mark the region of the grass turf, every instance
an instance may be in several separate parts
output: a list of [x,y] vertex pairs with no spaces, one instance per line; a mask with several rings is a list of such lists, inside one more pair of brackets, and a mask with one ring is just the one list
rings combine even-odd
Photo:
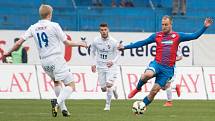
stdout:
[[112,103],[111,111],[103,111],[105,100],[67,100],[67,104],[72,117],[63,117],[61,113],[58,113],[58,116],[55,118],[51,116],[51,108],[49,100],[11,100],[0,100],[0,121],[60,121],[118,121],[215,121],[215,100],[211,101],[193,100],[180,100],[174,101],[174,107],[163,107],[164,100],[156,100],[148,107],[146,112],[142,115],[137,116],[132,113],[131,109],[132,103],[136,100],[113,100]]

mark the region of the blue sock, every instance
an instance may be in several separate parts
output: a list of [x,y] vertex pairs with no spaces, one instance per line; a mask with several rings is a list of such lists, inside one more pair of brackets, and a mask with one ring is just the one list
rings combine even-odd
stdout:
[[147,97],[147,96],[143,99],[143,103],[144,102],[146,106],[150,104],[151,102]]
[[138,89],[136,90],[141,90],[141,87],[145,84],[141,78],[138,83],[136,88]]

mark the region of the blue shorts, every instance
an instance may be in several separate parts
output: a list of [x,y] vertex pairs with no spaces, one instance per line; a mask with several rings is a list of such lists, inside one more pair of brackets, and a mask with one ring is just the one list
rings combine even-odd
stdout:
[[154,60],[155,61],[151,61],[147,69],[145,70],[150,70],[154,71],[155,75],[153,76],[157,79],[155,79],[155,83],[159,84],[161,87],[165,87],[166,83],[173,77],[174,73],[174,66],[172,67],[164,65],[162,65],[158,63]]

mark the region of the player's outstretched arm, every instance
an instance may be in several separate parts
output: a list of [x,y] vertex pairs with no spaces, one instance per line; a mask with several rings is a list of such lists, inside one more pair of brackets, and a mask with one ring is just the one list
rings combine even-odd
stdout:
[[65,43],[64,44],[69,46],[78,47],[78,46],[82,47],[86,47],[87,48],[88,47],[86,42],[80,41],[71,41],[67,40],[63,42]]
[[118,50],[124,50],[124,45],[121,43],[119,43],[119,45],[117,47]]
[[[121,50],[126,49],[136,48],[144,46],[152,43],[155,42],[155,38],[156,34],[152,34],[152,35],[147,38],[148,39],[143,40],[128,44],[129,45],[122,46],[121,44]],[[118,48],[120,51],[120,46]]]
[[11,49],[12,50],[10,50],[6,53],[4,54],[4,58],[5,57],[9,56],[12,52],[16,50],[22,45],[25,40],[22,38],[20,38],[13,46]]
[[91,43],[90,55],[91,59],[91,64],[92,62],[91,66],[91,70],[94,74],[96,71],[96,53],[95,40]]
[[118,46],[115,47],[113,52],[115,56],[113,60],[109,60],[107,63],[107,67],[109,68],[113,66],[113,64],[117,62],[119,60],[120,56],[120,51],[118,50],[119,44],[122,44],[123,42],[124,41],[120,41],[118,45]]
[[188,41],[193,40],[198,38],[205,32],[208,27],[212,25],[213,21],[211,18],[206,18],[204,22],[204,26],[199,30],[194,33],[187,33],[179,32],[180,38],[180,42]]

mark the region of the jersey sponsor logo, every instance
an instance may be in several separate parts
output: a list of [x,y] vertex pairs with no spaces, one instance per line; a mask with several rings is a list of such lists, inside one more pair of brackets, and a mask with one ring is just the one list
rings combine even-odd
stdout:
[[169,41],[163,41],[160,43],[167,45],[172,45],[173,43],[173,41],[171,40],[167,40]]
[[104,52],[108,52],[108,49],[107,51],[104,47],[103,49],[99,51]]

